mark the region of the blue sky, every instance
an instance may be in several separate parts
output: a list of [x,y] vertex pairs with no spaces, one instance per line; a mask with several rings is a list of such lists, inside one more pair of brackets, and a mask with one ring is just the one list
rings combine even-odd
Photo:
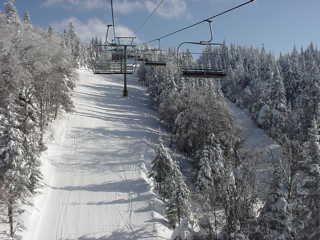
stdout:
[[[319,28],[320,24],[320,0],[257,0],[251,4],[230,14],[216,19],[214,23],[216,41],[224,41],[249,46],[263,46],[276,54],[289,51],[295,45],[299,47],[308,45],[311,41],[319,46],[320,34]],[[60,31],[66,26],[69,21],[73,21],[81,38],[85,40],[94,35],[103,35],[105,31],[104,24],[112,22],[110,10],[106,8],[107,0],[15,0],[20,16],[27,9],[30,13],[32,21],[35,25],[43,27],[53,26]],[[143,41],[152,39],[215,14],[221,11],[243,2],[242,0],[164,0],[164,3],[157,13],[145,26],[142,30],[137,33],[137,38]],[[114,0],[116,15],[117,32],[124,35],[133,34],[160,0]],[[164,47],[175,47],[182,41],[193,41],[206,40],[208,36],[208,26],[204,24],[164,40],[160,43]]]

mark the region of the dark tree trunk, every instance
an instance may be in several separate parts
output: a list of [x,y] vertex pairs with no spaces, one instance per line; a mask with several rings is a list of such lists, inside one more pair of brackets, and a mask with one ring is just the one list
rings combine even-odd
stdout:
[[11,198],[8,203],[8,215],[10,230],[10,236],[12,237],[14,236],[13,221],[13,202]]

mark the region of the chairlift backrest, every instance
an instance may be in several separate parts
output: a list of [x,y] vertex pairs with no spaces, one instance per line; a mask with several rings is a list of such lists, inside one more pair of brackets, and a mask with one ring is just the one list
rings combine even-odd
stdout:
[[163,53],[162,55],[162,51],[159,47],[158,49],[153,49],[149,50],[143,54],[144,58],[144,64],[147,66],[151,66],[155,67],[166,66],[166,62]]

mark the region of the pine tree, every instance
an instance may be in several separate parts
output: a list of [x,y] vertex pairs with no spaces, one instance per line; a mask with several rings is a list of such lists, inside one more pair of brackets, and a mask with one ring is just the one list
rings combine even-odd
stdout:
[[50,25],[48,28],[48,35],[49,39],[52,39],[53,33],[53,29]]
[[172,190],[170,198],[167,203],[167,215],[170,225],[174,228],[181,223],[182,219],[192,220],[190,205],[190,191],[185,183],[181,172],[176,162],[173,163],[171,171],[171,175],[167,178],[169,179],[172,187],[170,187]]
[[66,30],[64,30],[63,33],[64,44],[68,49],[70,46],[70,41],[68,37],[68,34]]
[[163,145],[161,143],[157,150],[157,154],[155,158],[152,162],[151,172],[149,176],[154,179],[155,183],[155,189],[160,195],[164,200],[169,199],[170,199],[172,191],[175,190],[171,187],[172,185],[171,179],[170,177],[172,169],[173,160],[168,152]]
[[36,105],[34,102],[33,93],[32,89],[24,88],[21,91],[17,100],[17,107],[19,115],[20,129],[23,134],[23,138],[24,156],[26,164],[25,168],[29,179],[29,183],[28,188],[31,193],[35,193],[36,189],[39,187],[39,183],[42,178],[42,175],[40,171],[40,167],[39,154],[40,148],[39,144],[40,140],[40,134],[38,126],[38,110]]
[[272,104],[275,110],[276,109],[282,111],[284,111],[287,104],[286,101],[286,96],[285,89],[282,77],[281,78],[280,72],[277,66],[275,66],[274,74],[271,85],[271,98],[273,103]]
[[[73,58],[74,63],[77,67],[79,63],[80,51],[80,40],[77,35],[75,31],[75,28],[72,22],[70,22],[68,26],[67,37],[67,41],[70,45],[70,48]],[[99,44],[102,45],[102,42]]]
[[20,21],[15,4],[15,0],[5,0],[4,7],[5,5],[5,12],[8,24],[19,24],[20,22]]
[[288,240],[293,239],[291,227],[291,218],[286,197],[286,192],[283,184],[284,180],[283,177],[283,173],[279,166],[276,166],[274,169],[272,182],[266,203],[261,211],[258,221],[259,226],[258,231],[261,235],[263,240]]
[[218,193],[220,188],[219,183],[221,183],[223,177],[224,165],[224,161],[223,152],[219,143],[218,143],[214,134],[210,134],[207,140],[207,144],[203,146],[203,148],[196,153],[196,158],[198,162],[199,166],[199,170],[197,175],[196,186],[199,192],[201,192],[202,196],[205,197],[205,201],[209,203],[213,208],[216,200]]
[[29,12],[25,12],[23,19],[24,24],[31,25],[31,21]]
[[301,96],[302,110],[301,122],[303,129],[303,139],[308,141],[307,136],[308,138],[308,131],[311,126],[312,128],[312,119],[319,119],[320,113],[320,71],[315,60],[310,60],[309,64],[306,70],[305,79],[305,86],[303,94]]
[[1,138],[0,170],[1,172],[0,177],[1,189],[3,196],[2,200],[6,203],[8,211],[8,221],[10,228],[10,236],[13,237],[15,233],[14,224],[18,208],[19,208],[18,203],[20,202],[24,203],[30,194],[29,185],[30,187],[28,172],[26,168],[27,164],[25,157],[25,151],[23,141],[23,137],[24,137],[19,125],[18,114],[13,103],[11,99],[6,108],[1,111],[1,124],[3,135]]
[[223,191],[225,182],[224,181],[225,161],[223,151],[219,142],[214,134],[210,134],[207,140],[205,145],[201,149],[196,152],[195,159],[197,163],[199,169],[197,175],[195,185],[201,204],[202,209],[205,215],[206,219],[208,219],[205,228],[210,239],[214,237],[217,232],[219,223],[219,219],[217,217],[219,206],[221,203],[221,201],[225,201]]
[[190,192],[188,188],[183,179],[183,176],[178,165],[172,158],[168,152],[162,144],[160,144],[156,158],[152,161],[152,170],[149,176],[154,179],[155,183],[155,188],[166,203],[167,207],[167,215],[170,225],[174,227],[181,222],[181,220],[185,218],[190,219]]
[[320,214],[319,216],[320,208],[320,146],[319,139],[320,141],[319,129],[316,121],[314,119],[312,122],[312,126],[309,130],[309,140],[306,144],[305,149],[305,160],[301,163],[302,181],[298,187],[298,193],[300,200],[300,202],[303,206],[301,215],[300,216],[303,221],[302,227],[302,231],[298,235],[300,239],[314,240],[319,238],[320,234]]

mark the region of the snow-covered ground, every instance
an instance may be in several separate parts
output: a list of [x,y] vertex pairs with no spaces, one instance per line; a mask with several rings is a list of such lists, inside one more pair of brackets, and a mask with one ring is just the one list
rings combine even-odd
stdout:
[[26,219],[26,229],[22,234],[24,240],[87,240],[166,239],[170,238],[170,231],[166,228],[164,219],[159,212],[158,202],[150,189],[146,176],[145,166],[149,164],[154,157],[153,144],[157,143],[159,138],[159,123],[156,113],[151,110],[149,98],[133,77],[129,77],[129,98],[122,98],[122,91],[123,85],[122,76],[108,76],[94,75],[87,70],[79,71],[80,80],[74,94],[75,112],[66,116],[64,120],[59,121],[54,132],[55,140],[48,145],[48,151],[43,155],[45,180],[48,186],[43,189],[43,194],[39,195],[36,200],[34,210]]
[[272,164],[279,160],[281,155],[281,147],[273,140],[261,129],[257,127],[257,126],[246,112],[238,107],[234,104],[227,100],[230,112],[232,113],[235,124],[241,131],[242,136],[244,140],[242,148],[242,151],[249,155],[253,163],[254,161],[253,167],[257,167],[257,185],[259,194],[263,199],[268,190],[268,186],[271,180],[271,176],[273,167]]
[[[152,192],[146,176],[146,168],[154,157],[153,145],[159,141],[159,121],[156,113],[151,110],[149,97],[145,94],[145,90],[139,85],[134,77],[129,77],[129,98],[122,98],[122,91],[123,85],[122,76],[112,76],[94,75],[88,71],[82,69],[79,73],[80,79],[74,92],[75,112],[67,115],[55,122],[52,126],[53,141],[48,144],[48,149],[42,156],[44,178],[45,186],[40,194],[35,198],[34,207],[28,207],[24,217],[26,230],[22,234],[22,240],[107,240],[170,239],[171,231],[166,228],[161,204]],[[270,179],[271,159],[271,153],[278,155],[280,147],[261,130],[255,124],[245,112],[229,102],[229,106],[235,120],[236,125],[242,129],[242,134],[245,139],[243,149],[259,159],[257,165],[259,173],[259,187],[264,190],[264,181]]]

